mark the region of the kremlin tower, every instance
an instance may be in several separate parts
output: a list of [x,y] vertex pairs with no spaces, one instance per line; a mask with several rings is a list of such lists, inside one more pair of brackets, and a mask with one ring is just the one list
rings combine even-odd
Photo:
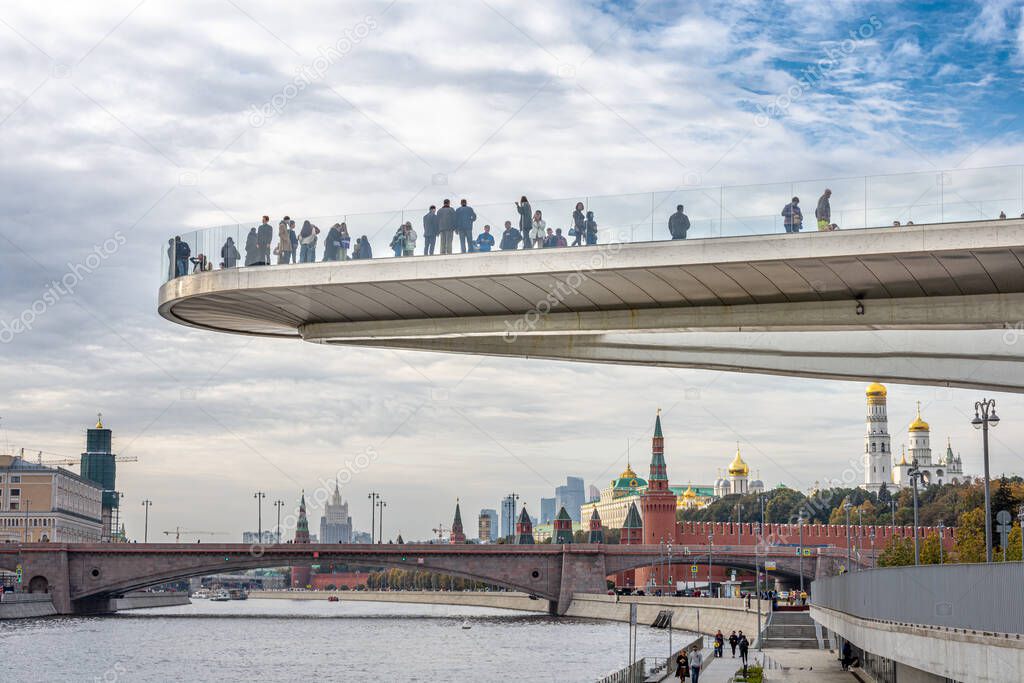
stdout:
[[894,482],[891,469],[893,456],[891,450],[890,437],[887,426],[887,388],[883,385],[876,382],[869,385],[866,390],[867,406],[866,428],[863,459],[864,471],[864,489],[877,493],[883,484],[890,485]]
[[464,531],[459,502],[457,498],[456,509],[450,535],[450,544],[466,544],[466,537]]
[[659,409],[657,413],[652,444],[652,451],[647,490],[640,496],[643,525],[643,543],[656,545],[661,542],[669,542],[675,538],[676,518],[676,495],[670,490],[664,456],[664,441]]
[[[293,542],[297,544],[308,544],[310,540],[306,510],[306,504],[303,490],[300,500],[299,513]],[[310,583],[311,571],[311,566],[294,566],[291,570],[291,587],[296,588],[305,589]]]
[[642,543],[643,529],[643,524],[638,510],[635,501],[630,503],[626,518],[620,533],[620,544],[627,545],[638,545]]
[[553,522],[553,533],[552,544],[573,544],[573,538],[572,520],[564,506],[562,506],[556,518]]
[[516,523],[515,528],[516,534],[515,543],[519,545],[530,545],[534,544],[534,539],[532,529],[532,522],[524,504],[524,506]]
[[589,525],[589,533],[588,542],[593,544],[598,543],[604,543],[604,538],[600,515],[595,507],[590,518]]

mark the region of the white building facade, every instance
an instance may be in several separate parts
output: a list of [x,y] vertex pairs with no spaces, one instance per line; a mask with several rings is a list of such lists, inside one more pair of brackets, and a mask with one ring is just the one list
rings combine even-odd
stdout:
[[863,458],[864,474],[864,481],[862,488],[877,493],[883,484],[890,487],[893,483],[892,467],[893,459],[890,437],[887,424],[887,388],[878,382],[870,384],[866,390],[867,406],[866,427]]

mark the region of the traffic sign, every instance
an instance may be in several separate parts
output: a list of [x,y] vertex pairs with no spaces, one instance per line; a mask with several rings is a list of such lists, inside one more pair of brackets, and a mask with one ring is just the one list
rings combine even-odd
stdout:
[[764,569],[767,571],[771,571],[776,570],[776,561],[772,560],[766,560],[764,563]]
[[698,565],[691,565],[691,574],[695,575],[698,574],[699,569]]

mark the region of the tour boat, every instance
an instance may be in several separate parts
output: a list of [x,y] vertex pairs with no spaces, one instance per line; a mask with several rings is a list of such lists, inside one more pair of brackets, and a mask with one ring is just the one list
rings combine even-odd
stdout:
[[211,601],[218,602],[225,602],[230,600],[229,593],[225,590],[220,590],[212,595],[210,598]]
[[199,589],[193,593],[190,597],[193,599],[208,599],[212,596],[209,591],[205,589]]

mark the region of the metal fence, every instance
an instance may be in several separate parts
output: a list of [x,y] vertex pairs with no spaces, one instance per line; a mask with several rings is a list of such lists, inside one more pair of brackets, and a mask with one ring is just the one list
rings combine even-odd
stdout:
[[609,674],[597,680],[597,683],[643,683],[646,677],[646,660],[642,658],[618,671]]
[[1017,562],[1004,563],[935,565],[882,568],[814,580],[811,587],[811,606],[830,609],[861,618],[896,623],[1008,634],[1024,634],[1024,610],[1020,609],[1020,596],[1024,582],[1024,563]]

